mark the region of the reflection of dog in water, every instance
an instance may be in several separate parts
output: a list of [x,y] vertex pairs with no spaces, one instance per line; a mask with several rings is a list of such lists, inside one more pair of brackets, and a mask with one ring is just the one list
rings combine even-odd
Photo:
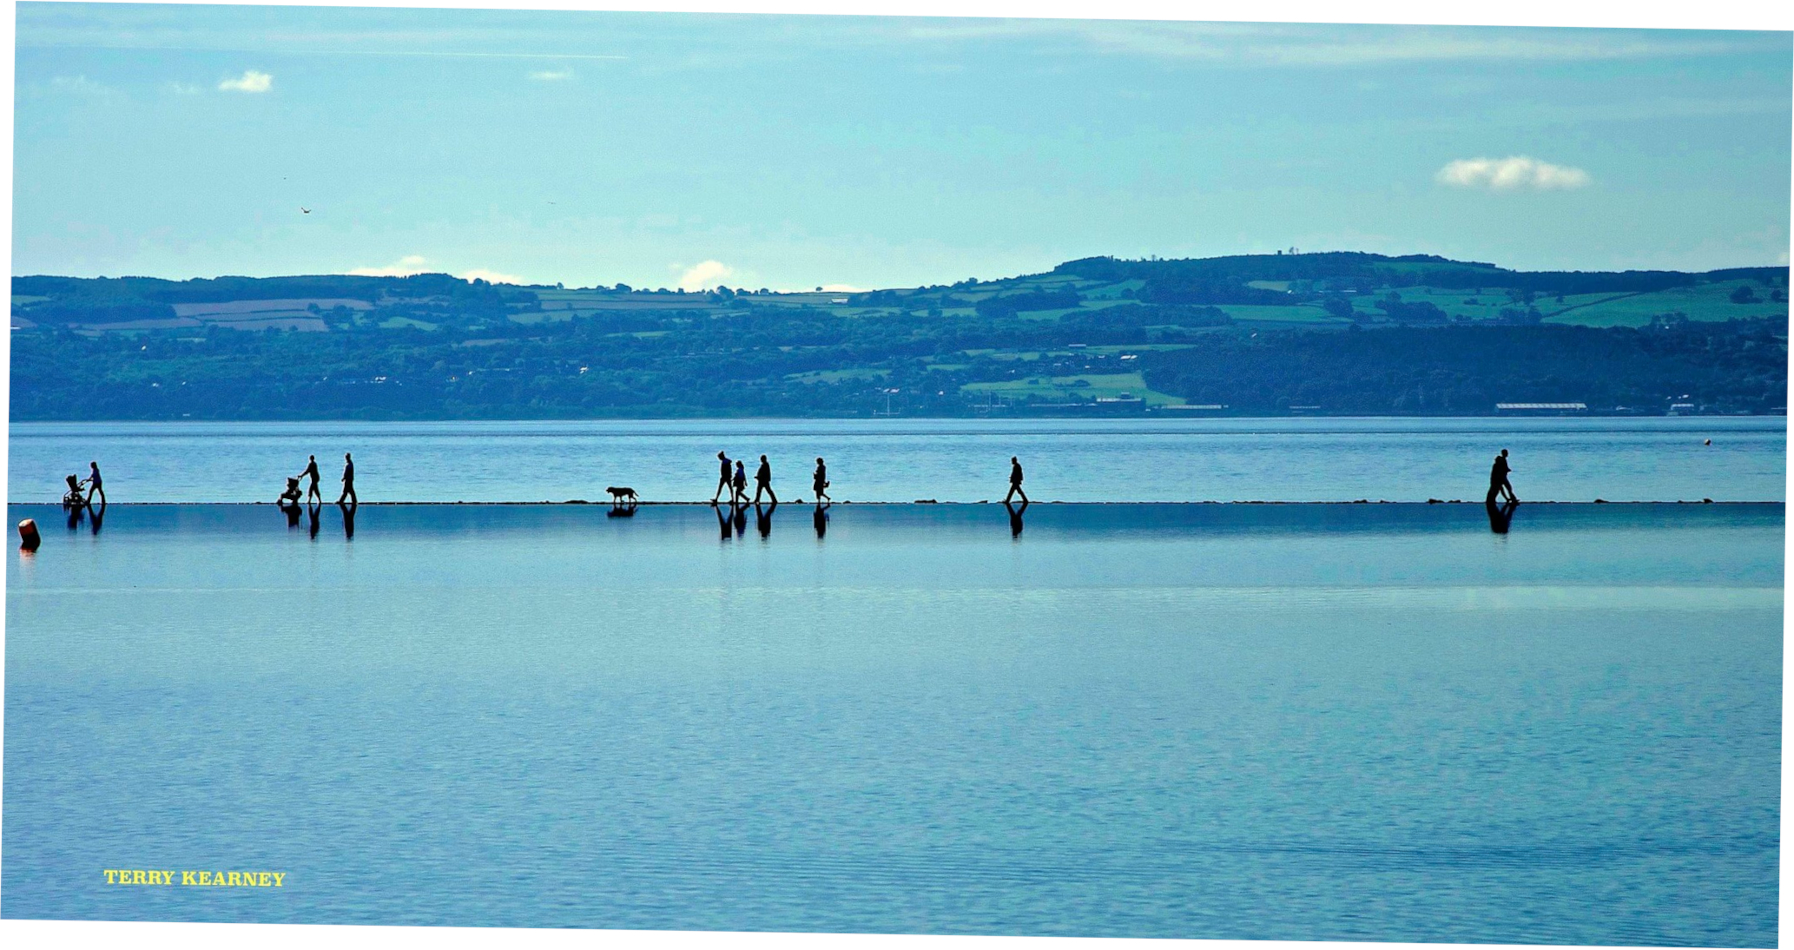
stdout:
[[637,503],[639,499],[634,489],[627,487],[609,487],[605,490],[611,495],[614,504],[622,504],[626,501],[631,504]]

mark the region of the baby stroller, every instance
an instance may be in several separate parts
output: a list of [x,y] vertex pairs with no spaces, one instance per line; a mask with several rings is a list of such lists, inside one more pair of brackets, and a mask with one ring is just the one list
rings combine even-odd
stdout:
[[299,485],[299,478],[289,476],[286,480],[286,490],[280,495],[278,505],[283,508],[290,507],[296,507],[300,504],[301,492]]
[[67,490],[62,498],[61,505],[66,509],[76,508],[85,506],[86,500],[80,481],[76,475],[71,474],[66,477]]

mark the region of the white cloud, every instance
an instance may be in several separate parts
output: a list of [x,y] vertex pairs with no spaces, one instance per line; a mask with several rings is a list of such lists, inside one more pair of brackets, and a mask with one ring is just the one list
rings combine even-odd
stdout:
[[217,88],[222,91],[232,91],[250,93],[262,93],[270,90],[272,78],[270,74],[251,69],[245,71],[241,77],[221,81]]
[[563,69],[532,71],[529,76],[532,80],[541,81],[559,81],[572,78],[574,74],[570,69]]
[[194,84],[182,83],[177,81],[165,84],[164,89],[169,92],[178,95],[194,95],[198,94],[202,91],[200,86]]
[[490,283],[521,285],[527,283],[526,279],[516,276],[502,273],[483,268],[475,268],[456,275],[462,279],[471,281],[476,279],[484,280]]
[[1479,188],[1501,191],[1520,189],[1544,190],[1581,188],[1591,182],[1590,174],[1579,168],[1557,165],[1524,156],[1511,156],[1498,159],[1480,157],[1452,161],[1438,171],[1434,178],[1440,183],[1456,187]]
[[735,273],[734,269],[716,260],[707,260],[686,269],[678,281],[678,288],[689,291],[699,291],[713,288]]
[[389,277],[402,277],[422,273],[426,259],[419,255],[406,255],[393,264],[380,267],[360,267],[352,269],[347,273],[356,276]]

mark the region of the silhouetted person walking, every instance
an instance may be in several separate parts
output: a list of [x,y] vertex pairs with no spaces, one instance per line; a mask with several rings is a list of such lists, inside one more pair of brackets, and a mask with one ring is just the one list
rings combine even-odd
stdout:
[[830,484],[828,480],[826,466],[823,458],[819,456],[816,460],[816,467],[813,474],[813,491],[817,504],[832,503],[832,499],[826,491]]
[[1003,502],[1007,505],[1014,496],[1020,496],[1025,507],[1029,500],[1022,488],[1024,477],[1022,468],[1017,457],[1012,457],[1012,467],[1009,479],[1009,491]]
[[300,478],[309,478],[309,485],[306,495],[306,501],[309,502],[315,499],[321,502],[320,479],[320,472],[314,454],[308,457],[308,465],[300,474]]
[[1508,461],[1508,450],[1504,448],[1494,460],[1491,470],[1489,500],[1496,500],[1501,492],[1505,492],[1508,502],[1517,502],[1517,498],[1514,493],[1509,480],[1510,467]]
[[343,505],[345,499],[348,499],[351,505],[358,505],[358,499],[354,485],[354,466],[350,452],[345,454],[345,465],[342,477],[342,492],[336,502],[339,506]]
[[755,475],[756,489],[753,501],[755,505],[759,505],[761,493],[764,492],[771,498],[772,504],[776,506],[778,502],[777,498],[771,487],[772,471],[767,456],[763,454],[760,457],[760,464]]
[[732,481],[732,493],[731,502],[732,506],[746,505],[746,475],[743,461],[736,460]]
[[102,485],[102,477],[96,461],[90,461],[90,477],[84,481],[88,483],[88,493],[85,501],[88,507],[92,508],[94,496],[98,496],[103,507],[106,500]]
[[716,490],[713,494],[712,505],[716,505],[725,491],[730,491],[733,503],[731,460],[726,456],[725,452],[719,451],[717,457],[720,463],[720,473],[719,480]]

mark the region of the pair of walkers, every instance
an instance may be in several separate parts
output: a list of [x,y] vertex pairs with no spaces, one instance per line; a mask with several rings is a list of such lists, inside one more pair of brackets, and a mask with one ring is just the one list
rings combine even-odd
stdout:
[[[778,505],[778,499],[772,487],[772,470],[767,456],[762,454],[754,477],[755,489],[752,501],[748,500],[746,489],[747,479],[744,463],[740,460],[732,460],[722,451],[716,455],[719,462],[719,481],[710,504],[717,505],[726,490],[729,494],[731,506],[759,505],[763,493],[769,498],[772,505]],[[830,484],[824,459],[818,456],[813,477],[813,490],[817,504],[833,503],[826,491]]]
[[[298,479],[309,478],[309,484],[305,494],[305,499],[308,503],[314,500],[321,502],[322,498],[319,486],[321,476],[315,454],[308,457],[308,465],[298,476],[288,479],[287,493],[283,494],[281,498],[282,503],[299,504]],[[359,504],[354,485],[354,466],[351,453],[346,452],[344,458],[344,468],[342,478],[342,490],[335,504],[343,505],[346,499],[349,504]]]
[[1513,504],[1518,503],[1509,479],[1511,470],[1508,460],[1508,450],[1503,448],[1493,462],[1490,477],[1490,486],[1487,498],[1489,502],[1499,501],[1505,492],[1506,503]]

